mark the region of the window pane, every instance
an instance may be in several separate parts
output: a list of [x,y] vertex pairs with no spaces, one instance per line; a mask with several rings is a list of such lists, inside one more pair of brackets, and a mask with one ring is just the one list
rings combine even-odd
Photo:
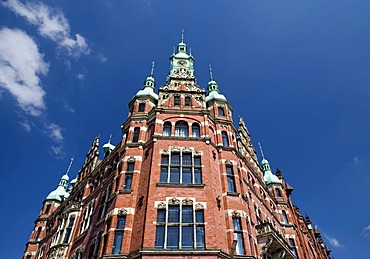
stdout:
[[139,106],[138,111],[140,112],[144,112],[145,108],[145,103],[140,103]]
[[200,137],[200,128],[198,124],[193,124],[192,129],[193,138],[194,137]]
[[174,106],[180,106],[180,96],[174,96]]
[[158,248],[164,248],[164,244],[165,230],[165,226],[157,226],[156,229],[156,234],[155,247]]
[[200,184],[202,183],[202,179],[201,170],[200,168],[194,168],[194,183],[196,184]]
[[120,252],[122,244],[123,236],[123,232],[119,231],[120,232],[115,232],[115,235],[113,247],[112,254],[120,254]]
[[201,248],[205,248],[205,239],[204,226],[197,226],[196,229],[196,247],[197,249]]
[[185,226],[183,227],[182,228],[182,248],[189,248],[187,249],[193,248],[194,240],[194,230],[193,226]]
[[199,157],[194,157],[194,165],[197,166],[201,166],[201,158]]
[[197,210],[195,211],[196,223],[204,223],[204,211],[202,210]]
[[282,212],[283,219],[285,224],[289,224],[288,218],[286,213],[287,212],[283,211]]
[[167,231],[167,248],[178,248],[179,244],[179,226],[168,226]]
[[140,128],[135,128],[134,131],[133,139],[132,142],[138,142],[139,138]]
[[223,146],[229,146],[229,144],[227,132],[223,131],[222,134],[222,140]]
[[233,171],[232,166],[226,166],[226,174],[229,175],[233,175]]
[[180,153],[172,153],[171,156],[171,165],[180,165]]
[[175,136],[184,137],[188,137],[188,124],[185,122],[178,122],[175,126]]
[[227,178],[228,184],[228,190],[229,192],[233,192],[237,191],[235,189],[235,185],[233,176],[229,176],[228,174]]
[[127,167],[127,171],[134,171],[134,167],[135,163],[133,162],[128,162]]
[[185,106],[190,106],[190,97],[186,96],[188,97],[185,97]]
[[182,169],[182,183],[187,183],[185,184],[192,183],[192,172],[191,168],[187,167],[186,169],[186,167]]
[[157,212],[157,222],[159,223],[163,223],[167,220],[165,218],[166,216],[166,210],[162,209],[158,209]]
[[183,153],[182,158],[182,165],[189,166],[193,165],[192,164],[192,158],[190,153]]
[[170,136],[171,134],[171,124],[169,123],[165,123],[163,129],[163,136]]
[[132,185],[132,179],[133,175],[130,173],[126,173],[124,185],[124,190],[130,190]]
[[234,230],[239,231],[237,230],[241,230],[241,227],[240,218],[233,218],[233,226]]
[[180,183],[180,168],[178,167],[171,167],[170,170],[170,183]]
[[169,156],[167,155],[162,155],[162,159],[161,163],[164,165],[168,165],[169,163]]
[[161,183],[165,183],[167,182],[168,172],[168,167],[166,166],[167,167],[162,166],[161,168],[160,177],[160,181]]
[[63,243],[68,243],[69,241],[69,239],[71,232],[72,229],[71,228],[67,228],[64,240],[63,239]]
[[179,206],[175,205],[169,205],[168,208],[168,222],[171,223],[179,223],[180,221],[180,217]]
[[244,246],[244,242],[242,233],[234,233],[234,239],[237,240],[236,250],[236,254],[239,255],[244,255],[245,253]]
[[193,223],[193,206],[183,205],[182,208],[182,223]]
[[221,116],[225,116],[224,110],[223,107],[218,107],[218,115]]
[[118,219],[116,228],[119,229],[124,229],[125,227],[126,220],[126,216],[118,216]]

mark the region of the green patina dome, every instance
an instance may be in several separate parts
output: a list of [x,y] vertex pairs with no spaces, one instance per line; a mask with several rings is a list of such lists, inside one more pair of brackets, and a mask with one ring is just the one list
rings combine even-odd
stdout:
[[61,177],[59,184],[57,188],[51,192],[49,194],[46,198],[46,200],[56,200],[61,202],[61,201],[69,196],[69,194],[66,190],[68,184],[69,178],[67,174],[66,174]]

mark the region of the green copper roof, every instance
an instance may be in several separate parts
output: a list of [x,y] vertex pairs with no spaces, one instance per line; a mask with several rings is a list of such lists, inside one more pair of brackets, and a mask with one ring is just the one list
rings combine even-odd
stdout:
[[155,80],[153,76],[154,68],[154,62],[152,62],[152,66],[150,75],[147,77],[144,83],[144,88],[141,90],[137,92],[136,97],[141,96],[150,96],[157,100],[158,100],[158,95],[154,92],[155,84]]
[[212,70],[211,65],[209,66],[210,72],[210,80],[208,83],[208,94],[206,97],[206,102],[216,99],[216,100],[220,100],[227,101],[226,97],[222,94],[220,94],[219,89],[219,87],[217,83],[213,78]]
[[69,195],[69,194],[66,190],[68,184],[69,178],[67,174],[66,174],[61,177],[58,187],[54,190],[55,191],[50,192],[48,196],[47,195],[46,200],[55,200],[62,201],[62,196],[63,198],[63,199],[68,197]]
[[281,184],[282,182],[277,176],[272,173],[269,162],[264,156],[264,155],[261,144],[259,142],[258,145],[259,145],[262,157],[263,158],[261,162],[262,166],[262,169],[264,173],[264,181],[266,185],[270,184],[275,183]]

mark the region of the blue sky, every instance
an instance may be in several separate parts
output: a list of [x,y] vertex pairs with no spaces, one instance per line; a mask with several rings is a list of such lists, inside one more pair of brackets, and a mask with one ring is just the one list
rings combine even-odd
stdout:
[[370,128],[370,2],[366,0],[234,1],[119,1],[107,0],[71,1],[23,1],[11,0],[0,2],[0,140],[4,147],[0,156],[0,199],[4,212],[0,215],[3,233],[0,238],[2,245],[7,248],[3,253],[3,258],[20,258],[44,199],[56,187],[61,176],[67,169],[70,157],[76,156],[70,174],[73,178],[81,166],[94,137],[100,135],[102,144],[113,134],[112,142],[117,145],[121,137],[120,126],[127,118],[127,104],[135,93],[141,88],[154,59],[157,87],[165,83],[172,49],[180,40],[181,29],[185,29],[185,41],[196,59],[195,74],[201,87],[206,87],[209,77],[207,64],[212,64],[214,78],[234,109],[234,122],[241,115],[247,124],[255,146],[261,142],[272,167],[279,168],[290,185],[294,186],[293,198],[303,214],[308,213],[323,235],[335,258],[370,258],[370,210],[369,206]]

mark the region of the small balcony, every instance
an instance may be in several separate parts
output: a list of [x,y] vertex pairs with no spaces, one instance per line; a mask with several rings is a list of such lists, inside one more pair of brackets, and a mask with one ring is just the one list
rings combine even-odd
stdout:
[[283,236],[268,222],[264,222],[256,226],[257,234],[257,238],[261,253],[261,258],[266,259],[297,259],[297,256],[293,252],[291,248],[285,240]]

